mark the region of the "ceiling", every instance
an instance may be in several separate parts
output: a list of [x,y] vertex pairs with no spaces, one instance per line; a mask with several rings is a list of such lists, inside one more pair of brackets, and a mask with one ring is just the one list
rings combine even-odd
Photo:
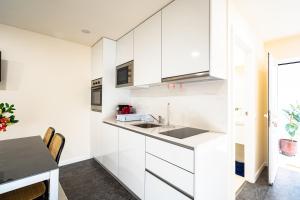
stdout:
[[[107,37],[113,39],[117,39],[172,0],[21,0],[0,0],[0,23],[44,34],[90,46],[102,37]],[[300,34],[300,26],[299,24],[300,14],[299,10],[300,6],[300,0],[233,0],[241,13],[252,26],[264,41],[280,38],[297,34]],[[89,35],[81,32],[82,28],[90,31]]]
[[256,31],[259,36],[265,41],[276,39],[293,35],[300,34],[300,10],[299,12],[300,4],[300,0],[234,0],[235,4],[245,18]]
[[[113,39],[117,39],[118,38],[133,28],[138,24],[153,14],[172,0],[20,0],[0,0],[0,23],[32,31],[83,44],[89,46],[93,45],[96,41],[102,37],[107,37]],[[81,29],[86,29],[91,32],[88,34],[82,33]]]

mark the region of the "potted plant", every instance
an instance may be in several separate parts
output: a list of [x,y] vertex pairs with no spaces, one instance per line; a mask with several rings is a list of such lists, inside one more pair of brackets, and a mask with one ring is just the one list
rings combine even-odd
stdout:
[[283,110],[286,114],[288,121],[289,122],[285,125],[285,129],[288,134],[290,138],[291,139],[280,139],[280,149],[281,153],[287,156],[295,156],[297,152],[297,141],[294,140],[295,137],[299,128],[300,116],[300,105],[290,105],[290,109],[286,110]]
[[4,103],[0,103],[0,132],[5,132],[8,126],[12,125],[18,122],[19,121],[15,119],[15,115],[14,114],[15,108],[13,104]]

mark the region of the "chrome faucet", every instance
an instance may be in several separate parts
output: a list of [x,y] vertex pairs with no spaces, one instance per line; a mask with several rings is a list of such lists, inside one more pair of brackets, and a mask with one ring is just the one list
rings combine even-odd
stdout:
[[149,115],[160,124],[163,122],[162,116],[160,116],[159,114],[158,119],[151,114]]

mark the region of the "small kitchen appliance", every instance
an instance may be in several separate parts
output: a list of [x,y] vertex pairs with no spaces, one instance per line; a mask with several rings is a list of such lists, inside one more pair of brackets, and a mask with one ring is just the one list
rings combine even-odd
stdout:
[[118,105],[116,109],[117,110],[117,114],[131,114],[135,113],[135,110],[132,106],[128,105]]
[[134,65],[134,61],[131,61],[120,65],[116,67],[116,86],[117,88],[121,87],[132,86],[133,84],[133,79],[134,71],[133,69]]

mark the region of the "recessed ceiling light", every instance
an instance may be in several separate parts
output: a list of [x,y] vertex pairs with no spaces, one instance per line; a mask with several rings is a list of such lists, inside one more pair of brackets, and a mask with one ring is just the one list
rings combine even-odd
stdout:
[[87,34],[91,33],[90,30],[86,29],[82,29],[81,32]]

